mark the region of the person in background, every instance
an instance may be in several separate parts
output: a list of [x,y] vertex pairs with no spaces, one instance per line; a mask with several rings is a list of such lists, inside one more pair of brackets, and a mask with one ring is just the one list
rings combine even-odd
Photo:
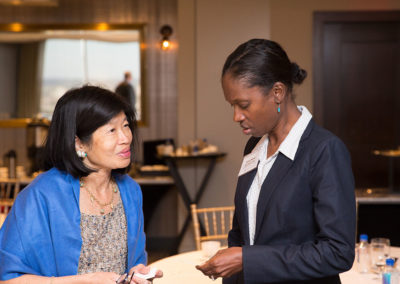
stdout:
[[239,174],[235,198],[235,213],[231,230],[228,236],[228,248],[220,251],[205,263],[196,267],[211,278],[224,277],[223,283],[308,283],[323,284],[340,283],[339,274],[351,268],[354,260],[355,236],[355,205],[354,182],[349,153],[342,141],[333,134],[317,125],[306,107],[296,105],[292,89],[294,84],[302,84],[307,72],[291,61],[282,47],[275,42],[263,39],[252,39],[240,45],[226,60],[222,73],[222,85],[225,99],[233,108],[235,122],[239,123],[243,133],[250,136],[244,151],[244,158]]
[[[150,268],[145,266],[147,259],[142,208],[142,194],[139,185],[126,174],[131,165],[136,131],[135,115],[131,107],[117,95],[107,90],[92,86],[85,86],[80,88],[70,90],[60,98],[56,105],[50,126],[45,148],[45,155],[44,159],[46,171],[36,178],[18,195],[8,216],[0,231],[0,279],[7,283],[39,283],[43,284],[74,283],[151,283],[131,274],[135,272],[148,273]],[[162,277],[162,272],[157,270],[156,277]]]
[[132,77],[131,73],[128,71],[124,73],[124,79],[117,87],[115,91],[115,92],[123,97],[126,101],[130,103],[134,110],[135,110],[136,99],[136,95],[133,87],[131,83]]

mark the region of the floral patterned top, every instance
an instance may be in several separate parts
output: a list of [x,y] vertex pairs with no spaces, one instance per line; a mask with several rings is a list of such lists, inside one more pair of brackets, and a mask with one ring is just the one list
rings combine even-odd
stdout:
[[82,274],[101,271],[104,272],[114,272],[120,274],[126,273],[127,265],[127,224],[123,205],[121,200],[110,213],[103,215],[93,215],[81,213],[81,223],[80,223],[82,239],[82,245],[78,268],[78,274]]

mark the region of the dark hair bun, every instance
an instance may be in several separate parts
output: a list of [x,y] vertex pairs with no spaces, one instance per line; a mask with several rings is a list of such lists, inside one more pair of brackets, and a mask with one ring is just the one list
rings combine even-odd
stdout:
[[298,66],[298,64],[293,62],[292,64],[291,62],[292,74],[292,82],[296,84],[301,84],[307,76],[307,71],[306,71]]

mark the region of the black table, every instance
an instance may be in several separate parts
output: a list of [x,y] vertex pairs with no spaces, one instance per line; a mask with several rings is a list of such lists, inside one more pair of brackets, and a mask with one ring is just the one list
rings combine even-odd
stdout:
[[[163,255],[164,257],[178,253],[178,248],[176,244],[177,243],[178,235],[176,234],[173,236],[169,234],[165,235],[164,234],[150,235],[148,231],[149,227],[152,222],[161,222],[153,217],[154,214],[157,208],[165,197],[171,190],[175,191],[175,184],[173,178],[170,176],[157,176],[147,175],[149,176],[133,177],[139,184],[142,190],[143,198],[144,229],[146,233],[146,249],[149,255]],[[177,223],[172,223],[171,226],[177,226]],[[176,218],[173,219],[168,222],[174,222]]]
[[132,177],[139,184],[142,190],[143,200],[143,213],[145,217],[144,222],[144,226],[145,230],[146,230],[156,208],[163,197],[170,188],[174,186],[174,180],[169,176],[148,176],[144,177],[140,176]]
[[[198,204],[205,190],[206,186],[213,171],[218,158],[224,157],[227,153],[219,153],[200,154],[196,155],[180,156],[162,156],[169,168],[170,173],[174,180],[179,193],[181,196],[188,213],[183,226],[178,236],[177,243],[178,248],[189,225],[191,218],[191,211],[190,207],[192,203]],[[201,182],[200,187],[196,190],[196,194],[194,199],[191,198],[186,186],[178,170],[177,162],[185,160],[207,160],[208,162],[207,170]]]

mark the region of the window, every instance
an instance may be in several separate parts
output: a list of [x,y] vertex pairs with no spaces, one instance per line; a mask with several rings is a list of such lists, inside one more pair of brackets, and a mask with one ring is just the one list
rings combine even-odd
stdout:
[[44,116],[50,119],[55,105],[57,101],[68,89],[81,86],[87,84],[99,86],[115,91],[116,87],[123,79],[124,72],[129,71],[132,75],[132,79],[131,83],[134,89],[136,97],[135,104],[135,108],[138,120],[142,118],[141,105],[142,95],[141,88],[141,74],[140,41],[118,42],[114,42],[84,39],[61,39],[55,38],[45,40],[42,82],[42,87],[40,105],[40,113]]

